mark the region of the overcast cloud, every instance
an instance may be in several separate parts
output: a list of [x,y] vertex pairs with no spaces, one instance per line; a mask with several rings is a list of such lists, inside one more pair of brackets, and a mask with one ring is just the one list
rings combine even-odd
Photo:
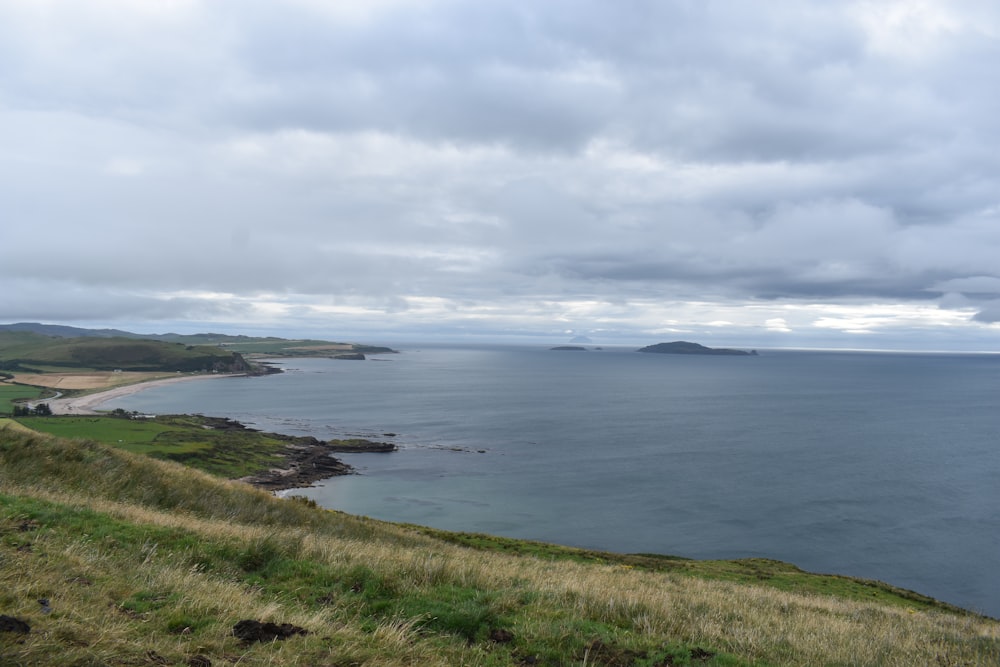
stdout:
[[171,2],[0,0],[0,322],[38,321],[150,331],[218,331],[373,340],[428,336],[589,336],[597,342],[691,339],[708,344],[976,350],[1000,348],[1000,5],[988,0],[825,1],[471,1],[177,0]]

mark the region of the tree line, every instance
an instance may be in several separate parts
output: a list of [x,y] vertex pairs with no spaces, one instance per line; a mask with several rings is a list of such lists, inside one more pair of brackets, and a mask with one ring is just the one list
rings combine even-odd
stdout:
[[34,416],[50,416],[53,414],[51,408],[48,403],[40,403],[33,407],[16,405],[13,406],[13,417]]

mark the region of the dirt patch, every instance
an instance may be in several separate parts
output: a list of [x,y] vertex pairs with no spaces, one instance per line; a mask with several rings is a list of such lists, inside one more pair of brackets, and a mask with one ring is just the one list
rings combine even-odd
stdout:
[[264,622],[253,620],[242,620],[235,625],[233,629],[234,636],[247,643],[256,642],[271,642],[275,640],[283,640],[296,635],[307,635],[308,631],[303,628],[287,623],[278,624],[271,622]]
[[7,632],[19,634],[28,634],[30,631],[30,627],[27,622],[15,617],[4,615],[0,615],[0,632]]

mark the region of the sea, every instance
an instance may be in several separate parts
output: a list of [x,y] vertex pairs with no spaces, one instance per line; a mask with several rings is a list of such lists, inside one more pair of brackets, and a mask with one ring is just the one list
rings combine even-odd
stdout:
[[638,353],[633,346],[565,351],[530,345],[404,345],[397,354],[375,355],[364,361],[303,358],[275,360],[283,374],[157,386],[101,406],[150,413],[192,412],[231,417],[259,429],[323,439],[361,437],[398,444],[397,452],[338,455],[360,472],[295,491],[327,507],[355,514],[458,531],[472,531],[624,553],[659,553],[701,559],[769,558],[790,562],[806,570],[880,580],[994,617],[1000,617],[1000,355],[838,351],[760,350],[758,356],[694,356]]

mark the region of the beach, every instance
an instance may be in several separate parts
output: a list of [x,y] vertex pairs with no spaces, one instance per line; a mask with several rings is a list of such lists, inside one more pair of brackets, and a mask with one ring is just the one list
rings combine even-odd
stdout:
[[243,372],[233,374],[208,374],[186,375],[142,382],[116,387],[111,389],[81,396],[54,399],[47,402],[54,415],[89,415],[98,414],[97,408],[110,401],[137,393],[151,387],[189,381],[237,377],[244,377]]

